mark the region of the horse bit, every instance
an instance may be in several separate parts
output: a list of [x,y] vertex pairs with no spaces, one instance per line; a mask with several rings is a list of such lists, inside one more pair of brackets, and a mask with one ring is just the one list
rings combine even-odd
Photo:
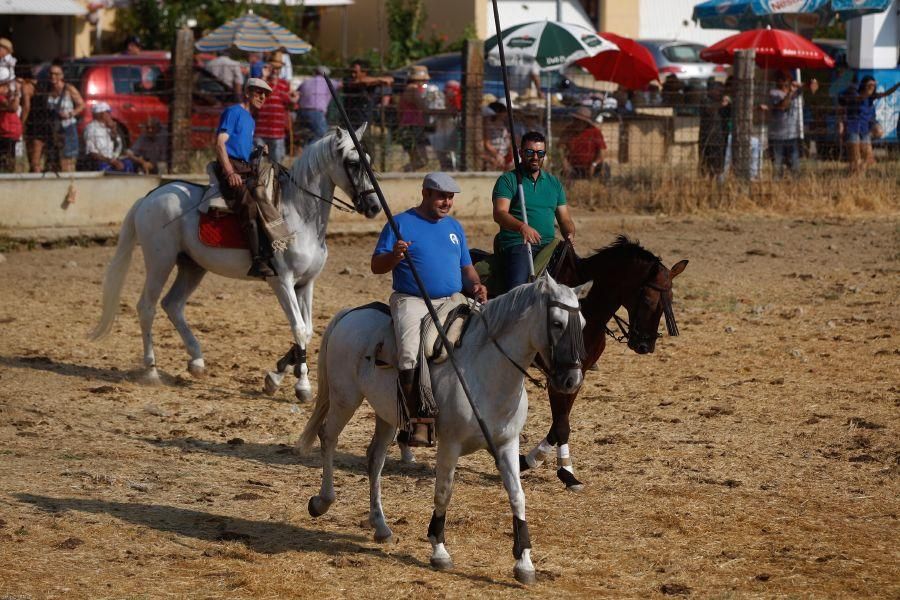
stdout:
[[[660,295],[667,331],[670,336],[678,336],[679,332],[675,318],[673,307],[668,295],[672,292],[671,278],[667,287],[659,286],[648,280],[656,274],[656,268],[647,278],[639,290],[639,299],[633,317],[629,313],[629,322],[626,321],[614,313],[613,318],[623,334],[618,336],[608,325],[604,326],[607,334],[617,342],[624,343],[633,338],[637,340],[649,340],[654,334],[638,334],[630,324],[633,319],[636,323],[641,304],[640,299],[643,295],[644,289],[649,288],[657,291]],[[662,337],[657,332],[656,337]]]

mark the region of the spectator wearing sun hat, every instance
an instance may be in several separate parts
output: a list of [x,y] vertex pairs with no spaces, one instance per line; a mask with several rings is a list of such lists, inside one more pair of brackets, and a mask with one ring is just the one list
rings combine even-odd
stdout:
[[297,92],[290,89],[290,84],[284,79],[278,76],[284,64],[284,53],[277,51],[270,54],[268,63],[264,69],[265,81],[272,90],[256,118],[254,145],[264,145],[268,147],[269,157],[276,162],[281,162],[285,155],[285,138],[289,131],[291,123],[289,112],[295,110],[299,96]]
[[563,151],[562,174],[574,178],[591,178],[603,173],[604,155],[607,146],[598,124],[593,120],[591,107],[586,106],[579,106],[572,115],[572,120],[562,132],[560,145]]
[[427,123],[425,116],[427,108],[427,88],[430,77],[427,67],[423,65],[414,65],[410,70],[405,88],[399,98],[397,106],[399,127],[398,132],[399,141],[409,155],[409,163],[404,167],[404,171],[416,171],[427,164],[427,139],[425,133]]

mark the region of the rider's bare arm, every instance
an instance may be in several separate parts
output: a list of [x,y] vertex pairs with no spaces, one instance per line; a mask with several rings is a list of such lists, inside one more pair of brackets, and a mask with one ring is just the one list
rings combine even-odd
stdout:
[[511,199],[499,197],[493,199],[493,220],[503,229],[520,233],[529,243],[536,244],[540,243],[541,239],[540,234],[534,229],[527,225],[522,221],[510,214],[509,210],[511,203]]
[[398,240],[395,244],[392,251],[379,254],[372,257],[370,267],[373,274],[384,274],[390,272],[402,261],[407,248],[409,247],[409,243],[403,240]]
[[480,282],[480,278],[474,266],[468,265],[462,268],[463,291],[467,295],[474,298],[483,303],[487,301],[487,288]]
[[568,209],[568,205],[559,205],[556,210],[556,218],[563,238],[568,240],[574,244],[575,226]]

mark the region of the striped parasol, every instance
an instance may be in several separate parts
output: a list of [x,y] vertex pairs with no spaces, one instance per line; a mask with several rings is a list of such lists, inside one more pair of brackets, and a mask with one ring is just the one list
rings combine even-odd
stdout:
[[219,27],[196,42],[195,46],[199,51],[212,52],[223,51],[233,47],[247,52],[264,52],[273,51],[283,48],[290,54],[303,54],[311,51],[311,45],[297,36],[281,25],[250,12]]
[[[599,53],[619,49],[615,44],[599,37],[595,32],[579,25],[549,21],[539,21],[514,26],[502,31],[499,38],[503,41],[505,56],[509,64],[528,64],[535,61],[542,70],[560,70],[575,60],[593,56]],[[484,47],[488,60],[493,64],[498,64],[499,60],[498,35],[485,41]]]

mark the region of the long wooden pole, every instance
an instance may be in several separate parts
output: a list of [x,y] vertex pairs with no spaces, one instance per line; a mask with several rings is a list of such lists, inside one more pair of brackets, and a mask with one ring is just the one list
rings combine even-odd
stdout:
[[[519,155],[515,137],[514,128],[513,111],[508,80],[508,75],[499,16],[498,4],[497,0],[492,0],[493,11],[496,31],[498,49],[504,86],[504,90],[508,119],[508,126],[511,142],[517,186],[516,192],[520,207],[523,222],[528,226],[528,220],[523,187]],[[523,233],[523,243],[527,250],[530,280],[533,280],[535,274],[533,260],[531,244],[527,242]]]
[[[486,441],[489,451],[494,459],[496,467],[500,470],[498,454],[490,433],[472,396],[471,392],[456,360],[452,345],[447,335],[413,261],[407,251],[404,257],[408,265],[441,340],[478,424]],[[341,120],[346,128],[358,153],[360,161],[366,172],[377,196],[382,209],[395,236],[399,240],[403,239],[389,206],[386,201],[379,183],[358,138],[333,84],[328,76],[325,80],[339,113]]]

